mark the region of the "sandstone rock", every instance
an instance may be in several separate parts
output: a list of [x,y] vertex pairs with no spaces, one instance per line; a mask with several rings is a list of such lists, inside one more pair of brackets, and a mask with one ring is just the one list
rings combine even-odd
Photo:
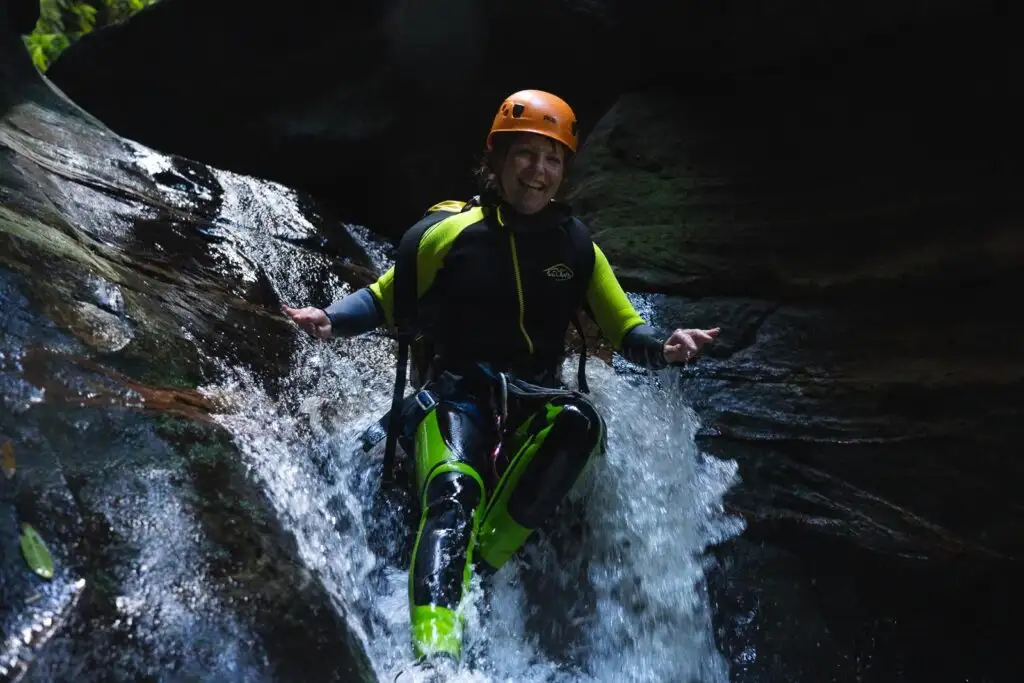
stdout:
[[[365,675],[366,664],[324,587],[297,564],[295,544],[273,513],[273,504],[255,487],[230,435],[210,417],[220,407],[197,389],[205,370],[200,339],[213,340],[222,353],[248,355],[268,370],[288,354],[292,330],[277,309],[282,295],[268,286],[267,268],[312,278],[325,299],[377,269],[355,238],[323,238],[316,204],[280,188],[158,154],[120,137],[72,103],[40,77],[0,11],[0,442],[17,452],[17,473],[0,481],[0,679],[79,680],[139,679],[165,676],[257,678],[289,661],[320,680],[355,680]],[[55,561],[55,575],[49,583],[27,571],[18,546],[19,522],[31,523],[45,539]],[[284,336],[271,345],[255,331],[262,325]]]
[[[625,281],[635,289],[693,294],[738,294],[758,297],[885,294],[889,289],[927,289],[932,283],[1012,277],[1024,259],[1024,239],[1017,227],[1023,207],[1012,190],[1023,174],[1007,161],[1024,153],[1015,129],[1021,106],[1005,96],[1006,54],[1001,44],[979,44],[968,56],[940,52],[944,37],[937,33],[914,43],[897,40],[864,48],[855,60],[831,66],[823,75],[798,64],[757,81],[738,82],[731,88],[655,88],[624,94],[595,128],[576,162],[570,198]],[[970,96],[949,98],[958,88]]]
[[130,325],[116,316],[89,302],[77,302],[68,313],[70,318],[68,326],[82,341],[100,353],[113,353],[121,350],[130,343],[134,335]]
[[[498,98],[527,83],[565,93],[588,123],[616,100],[578,158],[572,196],[629,288],[686,294],[661,304],[666,325],[723,326],[722,338],[679,379],[704,419],[703,448],[740,463],[742,482],[726,503],[750,523],[743,537],[721,549],[719,635],[740,681],[874,678],[1011,680],[1013,641],[997,616],[1019,612],[1019,528],[1021,332],[1011,293],[1020,287],[1019,114],[1005,84],[1014,82],[1010,22],[981,31],[972,19],[989,9],[983,2],[945,24],[925,17],[965,9],[967,3],[891,3],[836,7],[793,1],[757,11],[731,3],[685,6],[686,20],[665,20],[664,3],[546,3],[540,23],[558,30],[586,17],[589,30],[559,32],[566,61],[510,58],[515,37],[538,4],[452,5],[454,14],[431,13],[429,4],[322,5],[296,13],[239,14],[196,21],[201,3],[166,0],[132,21],[81,41],[50,74],[80,103],[119,131],[166,149],[319,190],[375,230],[394,231],[440,197],[467,195],[463,178]],[[36,513],[56,520],[45,529],[63,561],[82,537],[96,578],[124,580],[124,515],[112,512],[105,482],[131,481],[119,498],[151,518],[156,503],[142,497],[150,461],[197,487],[192,509],[208,536],[234,554],[210,560],[228,577],[218,588],[228,600],[259,593],[257,612],[276,631],[278,608],[291,610],[278,658],[295,645],[315,657],[348,641],[326,608],[318,613],[292,557],[220,433],[209,433],[200,416],[213,408],[193,391],[201,368],[182,329],[214,355],[272,378],[291,370],[281,320],[265,310],[282,299],[260,267],[338,289],[373,273],[366,257],[339,247],[330,259],[315,247],[336,226],[276,214],[243,184],[199,163],[147,155],[63,99],[36,76],[16,41],[5,42],[0,84],[0,257],[2,429],[39,448]],[[48,315],[55,302],[80,300],[97,275],[119,287],[123,301],[107,313],[131,320],[137,335],[105,372],[76,358],[91,352]],[[120,607],[109,588],[99,593],[94,635],[102,641]],[[285,259],[247,257],[231,240],[290,245]],[[112,663],[79,639],[67,651],[99,669]],[[222,225],[227,200],[250,209],[251,225]],[[3,491],[0,542],[8,544],[16,500]],[[5,607],[32,597],[26,584],[6,582]],[[134,649],[123,678],[152,672]],[[119,463],[109,478],[94,463]],[[98,421],[98,404],[116,402]],[[89,391],[79,410],[67,405]]]

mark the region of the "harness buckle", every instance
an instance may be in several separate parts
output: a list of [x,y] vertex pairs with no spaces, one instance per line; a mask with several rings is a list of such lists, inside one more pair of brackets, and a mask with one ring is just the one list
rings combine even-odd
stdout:
[[420,390],[415,395],[414,399],[416,404],[423,411],[424,415],[437,405],[437,401],[431,392],[424,390]]

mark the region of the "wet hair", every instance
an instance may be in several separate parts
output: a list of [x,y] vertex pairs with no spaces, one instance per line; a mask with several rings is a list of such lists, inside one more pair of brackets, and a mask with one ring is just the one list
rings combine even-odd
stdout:
[[[500,186],[499,173],[509,149],[516,140],[530,133],[514,132],[504,132],[495,135],[493,139],[493,151],[484,150],[473,172],[475,183],[482,199],[494,199],[500,197]],[[574,155],[564,144],[563,180],[555,197],[562,195],[568,187],[567,178],[570,165]],[[551,140],[552,145],[561,145],[559,141]]]

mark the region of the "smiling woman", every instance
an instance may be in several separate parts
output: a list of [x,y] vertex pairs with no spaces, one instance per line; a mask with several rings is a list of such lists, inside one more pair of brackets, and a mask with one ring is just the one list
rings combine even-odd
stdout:
[[555,512],[589,462],[605,450],[605,424],[580,381],[579,391],[570,390],[560,379],[567,327],[579,308],[585,308],[617,351],[635,363],[656,368],[689,360],[717,335],[717,329],[659,333],[640,317],[618,283],[608,261],[567,204],[555,200],[578,144],[578,122],[568,104],[550,93],[530,89],[508,96],[495,115],[478,177],[481,193],[469,202],[441,202],[407,233],[399,250],[399,263],[372,285],[331,305],[326,311],[316,308],[284,309],[299,326],[320,339],[358,334],[382,325],[404,329],[408,321],[397,307],[417,310],[430,348],[423,386],[404,404],[397,400],[388,425],[402,440],[411,460],[409,483],[421,512],[409,575],[413,650],[425,667],[449,667],[461,655],[463,626],[458,609],[475,566],[486,573],[500,568]]
[[551,139],[533,133],[520,133],[513,136],[503,136],[500,151],[496,150],[495,156],[505,161],[499,166],[502,170],[499,182],[504,195],[511,206],[522,214],[531,215],[541,211],[554,197],[561,185],[564,173],[566,152],[564,147]]
[[578,147],[578,123],[570,107],[561,99],[539,90],[526,90],[513,94],[503,103],[495,117],[487,141],[487,151],[477,172],[483,192],[501,196],[521,214],[532,215],[542,210],[555,196],[560,188],[568,166]]

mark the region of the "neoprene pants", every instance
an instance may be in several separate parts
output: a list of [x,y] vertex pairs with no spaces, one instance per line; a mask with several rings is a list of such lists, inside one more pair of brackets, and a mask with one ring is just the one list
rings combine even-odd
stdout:
[[410,602],[413,650],[418,657],[441,652],[460,657],[463,628],[456,611],[472,573],[474,561],[478,560],[497,570],[553,512],[578,479],[592,455],[604,447],[604,422],[591,404],[584,399],[568,396],[542,403],[508,431],[499,461],[505,464],[496,468],[491,456],[498,437],[491,411],[472,400],[443,400],[422,421],[415,432],[415,477],[422,510],[410,567]]

